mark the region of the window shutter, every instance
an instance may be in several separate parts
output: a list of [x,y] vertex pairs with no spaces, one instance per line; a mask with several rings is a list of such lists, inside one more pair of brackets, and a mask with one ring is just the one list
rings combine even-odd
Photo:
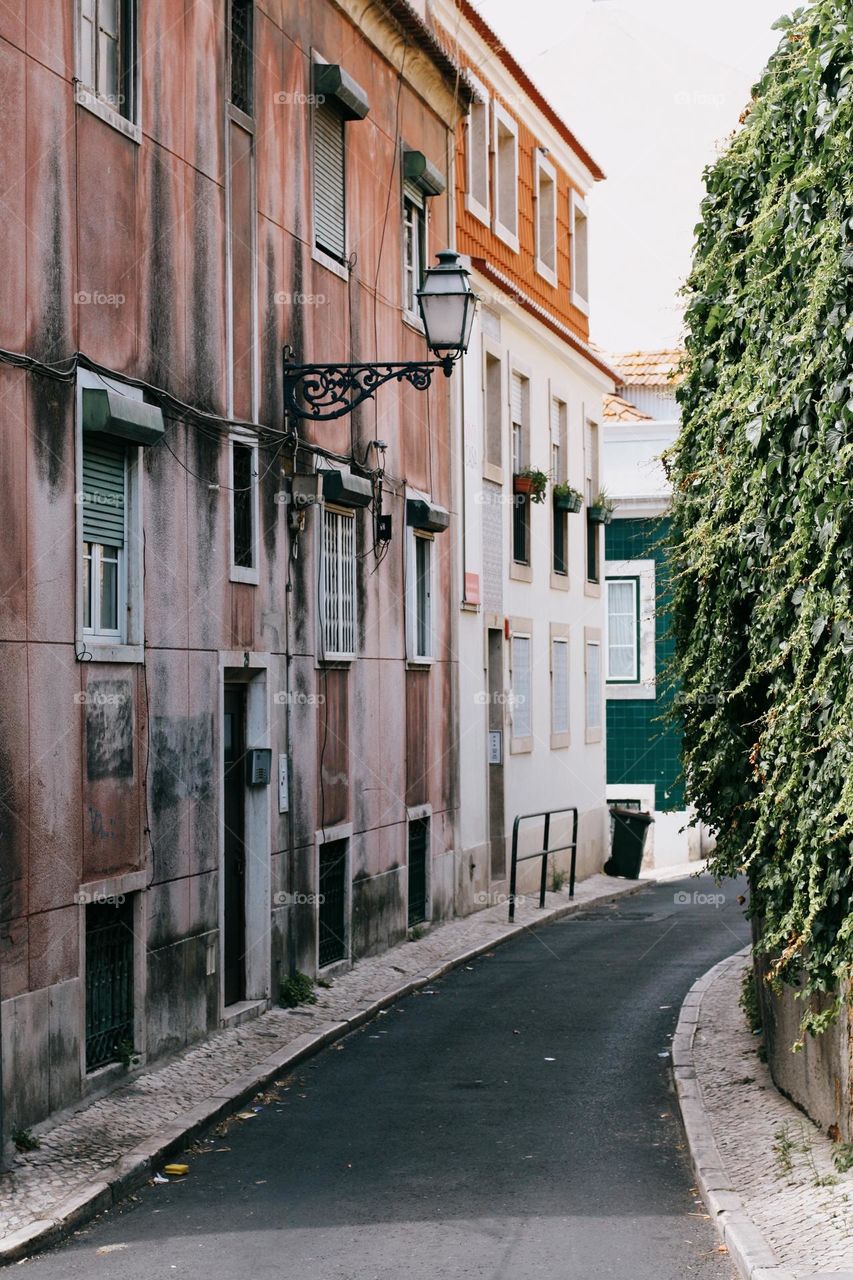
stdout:
[[599,643],[588,642],[586,648],[587,657],[586,666],[586,719],[587,729],[594,730],[602,728],[601,649]]
[[512,642],[512,692],[513,696],[512,709],[513,737],[528,737],[532,735],[531,678],[531,664],[530,660],[531,638],[524,636],[514,636]]
[[316,105],[314,112],[314,236],[316,245],[340,260],[345,258],[345,121],[339,109],[329,102]]
[[355,654],[356,628],[356,585],[355,520],[352,516],[326,509],[323,513],[323,590],[322,609],[323,657],[349,657]]
[[551,403],[551,419],[550,423],[551,435],[551,440],[553,444],[560,445],[562,441],[562,402],[556,399],[552,398]]
[[552,733],[559,734],[569,732],[569,648],[566,639],[553,639],[552,644]]
[[524,380],[521,374],[513,372],[511,378],[511,410],[512,422],[515,424],[524,424],[524,388],[523,384]]
[[126,450],[124,446],[105,438],[89,438],[83,441],[83,492],[82,496],[84,541],[122,548],[125,542],[125,509],[126,505],[125,478]]

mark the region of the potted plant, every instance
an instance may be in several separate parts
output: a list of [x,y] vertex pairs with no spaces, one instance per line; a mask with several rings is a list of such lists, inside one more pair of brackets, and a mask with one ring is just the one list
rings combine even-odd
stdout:
[[588,516],[591,521],[604,525],[610,524],[613,517],[614,504],[607,496],[603,488],[588,508]]
[[576,513],[581,510],[583,499],[582,493],[567,483],[558,483],[553,486],[553,500],[555,509],[561,512]]
[[528,466],[513,476],[513,490],[515,494],[529,496],[531,501],[535,503],[542,503],[545,499],[549,476],[546,473],[536,468]]

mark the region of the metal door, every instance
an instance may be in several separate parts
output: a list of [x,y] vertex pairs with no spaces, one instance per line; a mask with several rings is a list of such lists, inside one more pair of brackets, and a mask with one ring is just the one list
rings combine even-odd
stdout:
[[224,940],[223,944],[224,1000],[226,1006],[245,1000],[245,777],[245,730],[246,696],[245,687],[237,685],[225,687],[223,732],[224,842],[223,879],[224,883]]

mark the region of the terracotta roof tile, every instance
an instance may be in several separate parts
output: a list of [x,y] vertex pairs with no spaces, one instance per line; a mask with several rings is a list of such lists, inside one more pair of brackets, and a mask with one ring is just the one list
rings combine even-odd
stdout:
[[637,351],[610,356],[609,361],[618,371],[622,380],[621,385],[628,387],[670,388],[677,385],[682,380],[682,376],[676,372],[684,353],[680,348],[650,351]]
[[652,421],[651,416],[642,412],[631,402],[618,395],[606,395],[604,397],[603,420],[611,422],[631,422]]

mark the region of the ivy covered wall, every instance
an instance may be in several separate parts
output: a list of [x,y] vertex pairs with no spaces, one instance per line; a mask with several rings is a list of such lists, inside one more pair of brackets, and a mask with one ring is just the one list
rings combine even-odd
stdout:
[[[740,129],[709,173],[688,296],[686,379],[680,391],[684,431],[670,461],[676,497],[673,510],[674,627],[689,798],[717,834],[716,871],[728,874],[746,867],[776,973],[792,981],[802,973],[807,991],[836,990],[853,957],[853,327],[853,9],[847,0],[820,0],[781,25],[781,42],[757,87]],[[805,1025],[818,1030],[828,1018],[809,1014]]]

